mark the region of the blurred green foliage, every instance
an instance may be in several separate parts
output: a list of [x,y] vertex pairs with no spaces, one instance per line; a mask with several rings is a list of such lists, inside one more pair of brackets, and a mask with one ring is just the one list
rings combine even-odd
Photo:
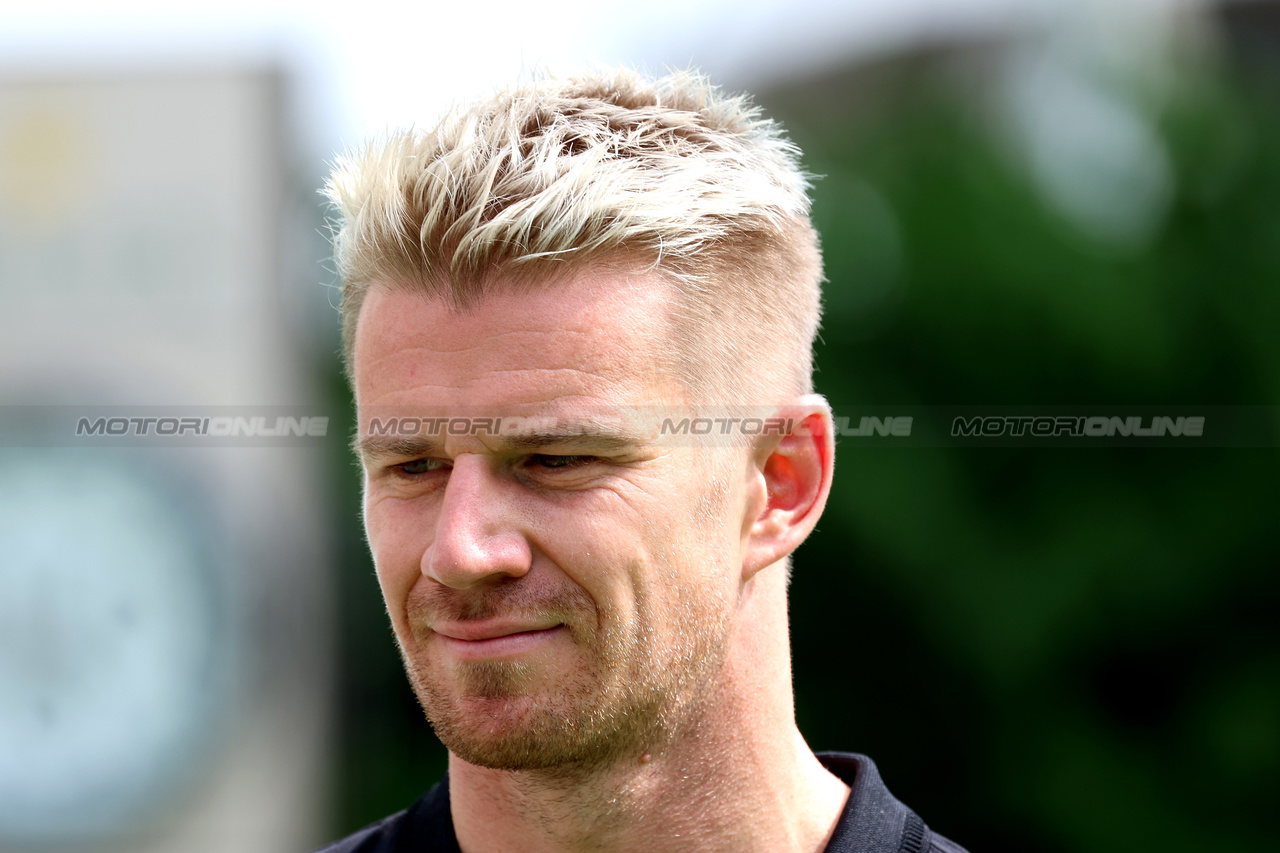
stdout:
[[[795,681],[801,726],[814,748],[863,750],[876,758],[891,788],[937,829],[978,851],[1280,850],[1272,813],[1280,787],[1280,667],[1277,450],[1241,448],[899,449],[844,440],[838,449],[836,486],[819,531],[798,553],[792,590]],[[762,101],[788,125],[816,174],[815,220],[823,237],[829,283],[816,384],[835,406],[891,415],[893,405],[1275,405],[1280,387],[1280,114],[1276,80],[1198,65],[1182,73],[1153,125],[1172,166],[1172,194],[1156,230],[1144,244],[1118,246],[1081,230],[1048,203],[1030,167],[991,116],[989,90],[958,95],[947,64],[920,59],[774,93]]]

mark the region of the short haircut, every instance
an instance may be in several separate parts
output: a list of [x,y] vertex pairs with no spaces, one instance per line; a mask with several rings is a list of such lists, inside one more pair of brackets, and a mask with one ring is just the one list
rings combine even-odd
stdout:
[[371,285],[420,289],[461,309],[495,288],[543,286],[598,266],[659,274],[674,288],[675,331],[668,363],[695,397],[746,403],[811,391],[812,347],[820,317],[821,254],[809,216],[808,177],[799,166],[799,149],[744,96],[728,96],[694,72],[679,72],[655,80],[624,69],[562,79],[543,79],[517,86],[448,113],[431,132],[399,131],[340,158],[324,188],[340,216],[334,227],[335,259],[344,284],[341,308],[346,369],[353,380],[353,345],[360,308]]

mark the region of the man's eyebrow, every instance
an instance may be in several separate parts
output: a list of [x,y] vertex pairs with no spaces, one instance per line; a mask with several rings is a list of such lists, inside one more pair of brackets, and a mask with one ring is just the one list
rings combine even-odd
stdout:
[[637,434],[618,427],[595,425],[570,425],[563,428],[542,429],[502,436],[497,441],[498,446],[520,452],[534,452],[559,445],[571,445],[574,449],[597,450],[603,452],[634,449],[646,443],[647,439]]
[[389,457],[402,458],[415,458],[430,455],[439,451],[442,444],[436,436],[406,435],[390,436],[362,434],[357,433],[352,439],[351,448],[358,457],[366,461]]
[[[497,452],[532,453],[552,447],[567,446],[575,450],[607,453],[636,449],[650,442],[651,437],[618,425],[595,422],[584,423],[575,422],[551,427],[542,427],[506,434],[490,435],[487,430],[480,429],[477,433],[486,446]],[[386,435],[356,434],[351,445],[354,453],[363,460],[369,461],[381,458],[416,458],[443,453],[443,435]]]

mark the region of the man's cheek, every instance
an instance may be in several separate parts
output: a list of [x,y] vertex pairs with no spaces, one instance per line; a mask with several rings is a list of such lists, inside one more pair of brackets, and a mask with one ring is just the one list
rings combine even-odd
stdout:
[[381,590],[389,611],[394,615],[404,612],[406,603],[414,584],[421,576],[418,561],[409,553],[391,553],[375,556],[376,572]]
[[412,549],[403,547],[405,543],[397,543],[394,537],[386,536],[386,527],[372,518],[367,530],[377,578],[387,608],[396,624],[397,631],[401,629],[406,600],[414,584],[420,576],[420,552],[415,556]]

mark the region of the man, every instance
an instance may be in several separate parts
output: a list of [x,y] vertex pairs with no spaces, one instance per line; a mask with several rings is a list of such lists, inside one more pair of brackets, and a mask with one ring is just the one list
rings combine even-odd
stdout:
[[405,668],[430,722],[450,753],[447,778],[409,809],[326,849],[330,851],[959,851],[888,794],[868,758],[812,754],[796,728],[792,703],[786,593],[790,554],[814,528],[830,490],[834,452],[829,407],[811,391],[811,346],[818,326],[821,262],[797,150],[744,99],[726,97],[691,73],[653,81],[621,71],[516,88],[449,114],[432,133],[395,135],[339,163],[326,188],[342,215],[336,238],[348,372],[356,392],[368,538]]

